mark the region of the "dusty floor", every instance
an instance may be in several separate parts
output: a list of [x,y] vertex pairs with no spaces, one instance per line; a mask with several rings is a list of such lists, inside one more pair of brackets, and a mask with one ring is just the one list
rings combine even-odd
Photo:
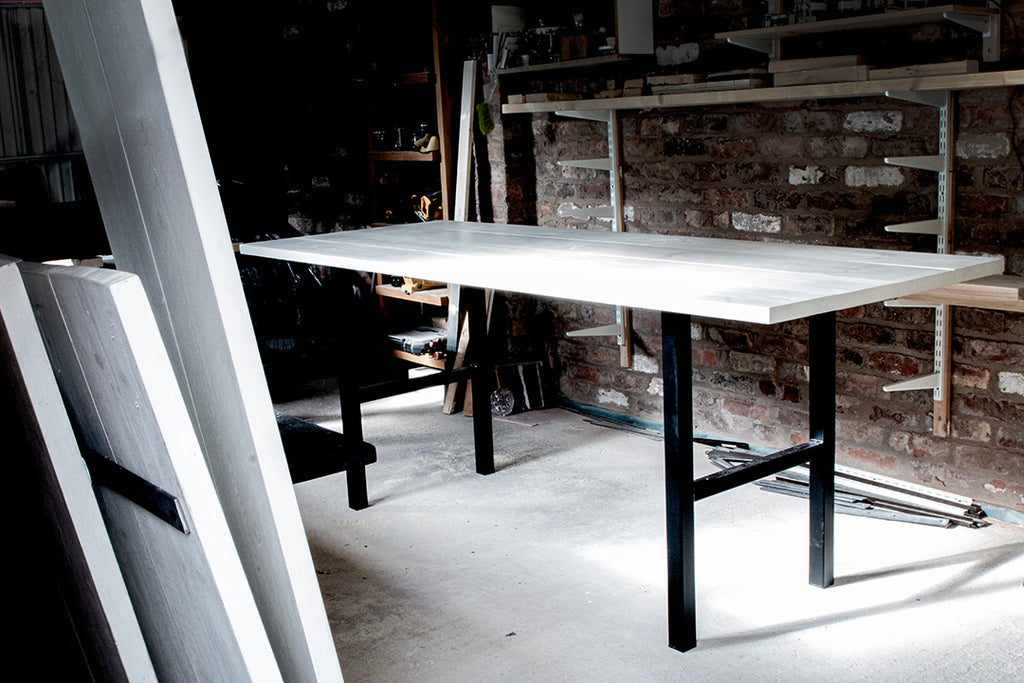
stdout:
[[[698,648],[683,654],[666,647],[662,442],[590,423],[581,415],[557,409],[520,414],[494,422],[498,472],[485,478],[473,472],[471,420],[440,413],[440,388],[364,405],[364,436],[377,447],[379,461],[367,469],[371,507],[358,513],[347,508],[344,474],[297,485],[296,489],[346,682],[475,681],[1023,681],[1024,673],[1024,528],[997,523],[982,530],[944,529],[845,516],[837,517],[836,586],[823,590],[806,585],[806,503],[747,486],[699,503],[697,525]],[[335,394],[326,393],[278,405],[289,412],[340,430]],[[702,447],[694,449],[697,474],[712,471]]]

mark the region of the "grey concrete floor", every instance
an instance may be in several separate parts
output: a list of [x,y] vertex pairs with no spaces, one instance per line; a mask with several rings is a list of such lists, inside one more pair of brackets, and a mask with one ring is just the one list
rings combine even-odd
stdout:
[[[496,473],[487,477],[474,474],[470,418],[442,415],[440,388],[363,405],[365,438],[377,447],[379,461],[366,469],[371,507],[358,512],[348,509],[343,473],[295,486],[345,679],[349,682],[482,681],[1024,681],[1024,528],[997,523],[981,530],[943,529],[840,515],[836,523],[836,585],[824,590],[807,586],[807,503],[746,486],[698,503],[696,545],[699,647],[685,654],[666,647],[664,513],[661,441],[593,424],[580,415],[557,408],[495,420]],[[325,385],[305,398],[278,405],[281,409],[338,430],[337,396]],[[693,452],[698,474],[712,471],[701,446]]]

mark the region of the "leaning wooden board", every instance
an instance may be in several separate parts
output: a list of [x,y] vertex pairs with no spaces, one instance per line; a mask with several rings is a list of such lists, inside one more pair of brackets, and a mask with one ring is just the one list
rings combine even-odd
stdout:
[[[4,424],[5,470],[15,483],[10,495],[27,507],[10,512],[20,517],[17,532],[29,527],[45,538],[31,539],[43,551],[42,564],[50,566],[87,668],[96,681],[157,681],[156,676],[92,488],[92,484],[66,412],[16,262],[0,256],[0,379],[4,387],[0,407]],[[57,661],[26,664],[38,676],[69,665]],[[10,660],[4,665],[8,675],[21,670]],[[25,624],[18,624],[14,644]],[[22,550],[11,551],[26,561]],[[8,615],[18,619],[18,612],[7,610]]]
[[945,255],[768,242],[444,221],[377,228],[246,244],[241,251],[245,254],[368,271],[397,271],[418,277],[444,279],[464,285],[567,299],[757,323],[776,323],[896,297],[1003,272],[1003,257]]
[[243,293],[174,14],[171,0],[45,0],[44,5],[106,230],[118,268],[137,274],[142,280],[249,581],[286,681],[341,681],[342,675],[290,478]]
[[21,264],[20,268],[38,325],[70,416],[85,447],[178,498],[183,530],[177,529],[119,493],[102,486],[96,489],[113,546],[159,679],[170,681],[278,681],[282,679],[245,576],[141,283],[133,274],[92,268]]

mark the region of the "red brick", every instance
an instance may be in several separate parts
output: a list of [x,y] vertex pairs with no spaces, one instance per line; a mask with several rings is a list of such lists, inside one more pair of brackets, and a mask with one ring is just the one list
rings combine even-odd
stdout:
[[786,159],[790,159],[803,160],[805,156],[804,143],[804,138],[800,136],[777,136],[767,135],[758,141],[761,153],[767,157],[774,157]]
[[807,139],[807,150],[809,158],[817,160],[832,159],[840,160],[845,159],[860,159],[866,157],[869,151],[869,139],[862,137],[834,135],[836,136],[812,136]]
[[992,425],[986,420],[974,418],[969,418],[952,415],[952,437],[977,442],[990,442],[992,438]]
[[725,398],[722,403],[723,410],[730,414],[739,416],[754,420],[767,421],[771,416],[771,412],[766,406],[753,399]]
[[868,469],[878,472],[892,472],[897,461],[896,457],[891,454],[885,454],[877,450],[868,449],[858,445],[850,445],[844,442],[837,447],[837,459],[846,462],[855,467]]
[[953,367],[952,381],[955,386],[969,387],[979,389],[984,389],[988,388],[991,380],[991,374],[988,369],[956,363]]
[[717,139],[715,140],[706,140],[703,145],[705,150],[708,155],[722,157],[728,157],[751,156],[757,153],[757,143],[753,140]]
[[880,446],[885,444],[886,438],[889,433],[888,429],[861,420],[845,419],[838,419],[837,424],[837,438],[849,439],[859,444]]
[[974,362],[989,363],[1006,363],[1019,366],[1024,358],[1024,345],[980,339],[969,340],[964,354]]
[[905,377],[911,377],[921,373],[923,369],[922,362],[918,359],[894,353],[880,352],[875,352],[868,355],[868,364],[870,368],[877,371],[896,374]]
[[718,359],[718,354],[714,349],[693,347],[691,352],[692,362],[695,364],[712,367],[722,367],[725,365]]

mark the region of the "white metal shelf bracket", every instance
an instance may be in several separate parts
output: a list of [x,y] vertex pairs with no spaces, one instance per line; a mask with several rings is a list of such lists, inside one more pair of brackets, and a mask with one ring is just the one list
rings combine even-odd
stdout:
[[930,219],[928,220],[918,221],[899,224],[893,224],[885,226],[885,230],[889,232],[900,233],[909,233],[934,235],[938,236],[942,234],[943,228],[942,222],[938,219]]
[[729,37],[726,42],[751,50],[767,54],[770,59],[780,59],[780,54],[781,40],[777,38],[773,39],[763,38]]
[[929,155],[925,156],[889,157],[884,158],[885,163],[891,165],[935,172],[941,172],[944,167],[944,159],[943,155]]
[[[625,228],[622,194],[621,150],[621,131],[618,111],[609,110],[588,111],[557,111],[557,115],[600,122],[607,124],[607,158],[567,160],[557,162],[562,167],[585,168],[603,171],[609,173],[609,206],[567,207],[559,209],[559,215],[578,218],[611,218],[613,232],[623,232]],[[568,337],[605,336],[615,336],[620,349],[620,366],[632,367],[631,318],[629,308],[615,306],[616,323],[567,332]]]
[[916,377],[911,379],[885,386],[883,390],[887,392],[891,392],[913,390],[935,390],[939,389],[940,383],[940,375],[936,373]]
[[617,336],[622,335],[623,331],[622,326],[617,323],[605,325],[584,329],[570,331],[566,333],[566,336],[571,337],[604,336]]
[[[887,226],[886,230],[892,232],[926,234],[936,236],[936,252],[942,254],[952,253],[952,240],[954,207],[953,178],[955,150],[953,120],[954,95],[952,91],[932,93],[894,91],[885,93],[888,96],[939,108],[939,146],[938,155],[897,157],[885,157],[886,164],[932,171],[938,173],[937,218]],[[949,434],[951,358],[950,354],[952,330],[950,305],[923,305],[935,309],[935,323],[933,373],[883,387],[886,392],[917,390],[932,390],[934,402],[933,419],[933,433],[943,438]],[[908,307],[914,304],[890,301],[884,305],[895,307]]]
[[1000,13],[981,15],[952,11],[942,12],[945,19],[980,33],[982,38],[983,61],[998,61],[1000,54],[1000,48],[1001,18]]

